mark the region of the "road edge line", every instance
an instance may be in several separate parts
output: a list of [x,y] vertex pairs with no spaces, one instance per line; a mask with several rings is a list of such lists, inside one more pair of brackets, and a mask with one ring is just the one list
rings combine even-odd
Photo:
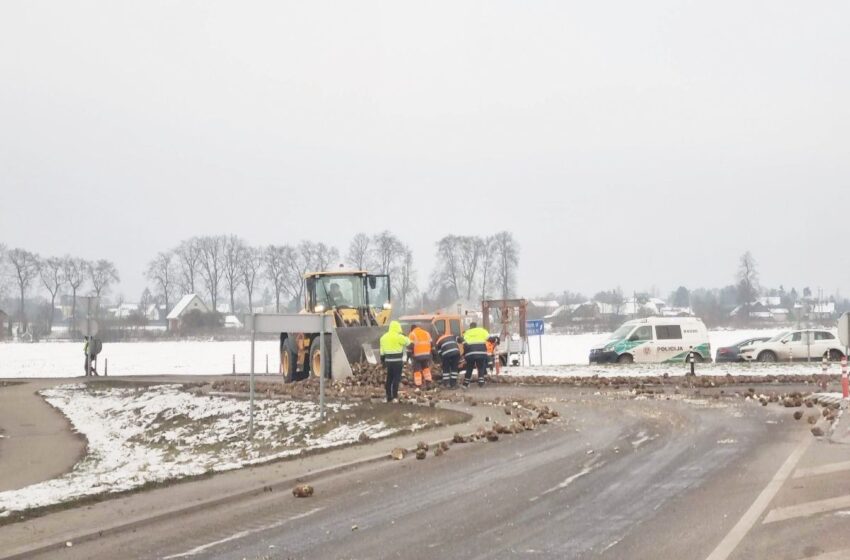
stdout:
[[726,560],[740,543],[766,509],[791,474],[799,461],[814,439],[807,432],[748,509],[707,558],[705,560]]

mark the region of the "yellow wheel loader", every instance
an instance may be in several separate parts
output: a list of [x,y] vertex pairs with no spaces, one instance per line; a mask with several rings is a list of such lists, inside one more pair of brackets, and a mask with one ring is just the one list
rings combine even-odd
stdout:
[[365,360],[373,363],[377,360],[380,336],[385,332],[392,310],[391,302],[390,277],[385,274],[371,274],[365,271],[353,270],[337,270],[305,274],[304,304],[301,314],[325,314],[328,326],[333,325],[332,334],[325,334],[325,357],[330,360],[331,368],[322,367],[321,338],[318,332],[284,332],[280,334],[280,344],[281,372],[287,382],[305,379],[311,375],[318,376],[323,369],[328,377],[343,377],[351,372],[351,365]]

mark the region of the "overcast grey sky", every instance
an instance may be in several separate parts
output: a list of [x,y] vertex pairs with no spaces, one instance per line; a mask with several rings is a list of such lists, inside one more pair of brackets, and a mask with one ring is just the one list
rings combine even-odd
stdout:
[[433,262],[433,244],[439,236],[512,230],[521,244],[520,291],[524,296],[563,290],[631,289],[719,286],[732,282],[738,256],[749,248],[759,262],[763,284],[850,290],[847,207],[850,202],[850,4],[844,1],[633,1],[333,2],[4,0],[0,5],[0,242],[50,255],[67,253],[114,259],[123,277],[121,291],[134,299],[144,286],[143,266],[155,253],[197,233],[236,233],[253,244],[286,243],[313,236],[344,250],[355,231],[393,230],[414,249],[423,284]]

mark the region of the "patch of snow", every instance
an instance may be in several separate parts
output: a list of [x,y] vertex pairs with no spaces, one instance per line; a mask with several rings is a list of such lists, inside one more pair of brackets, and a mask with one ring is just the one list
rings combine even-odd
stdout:
[[[224,471],[295,455],[311,450],[355,443],[363,431],[372,438],[386,437],[396,431],[379,421],[342,425],[324,432],[319,429],[320,417],[318,404],[305,401],[288,401],[259,399],[255,401],[253,441],[247,439],[249,402],[245,399],[198,395],[182,390],[179,385],[163,385],[146,388],[98,388],[75,383],[40,391],[46,401],[66,415],[76,431],[88,439],[87,455],[68,473],[60,477],[16,490],[0,492],[0,516],[7,516],[12,512],[59,503],[90,495],[135,489],[147,483],[158,482],[215,471]],[[355,405],[327,403],[328,413],[352,409]]]

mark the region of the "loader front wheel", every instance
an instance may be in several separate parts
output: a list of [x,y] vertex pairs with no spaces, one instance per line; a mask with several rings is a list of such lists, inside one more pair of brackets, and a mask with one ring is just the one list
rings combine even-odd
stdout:
[[290,383],[297,380],[297,354],[294,349],[291,339],[287,338],[282,345],[281,356],[281,372],[286,383]]
[[[320,336],[317,336],[312,342],[310,348],[310,371],[312,376],[319,377],[322,367],[322,358],[320,350],[321,340]],[[324,355],[326,359],[330,356],[330,340],[325,336],[325,350]],[[328,367],[325,367],[326,374],[326,378],[331,378],[330,372]]]

